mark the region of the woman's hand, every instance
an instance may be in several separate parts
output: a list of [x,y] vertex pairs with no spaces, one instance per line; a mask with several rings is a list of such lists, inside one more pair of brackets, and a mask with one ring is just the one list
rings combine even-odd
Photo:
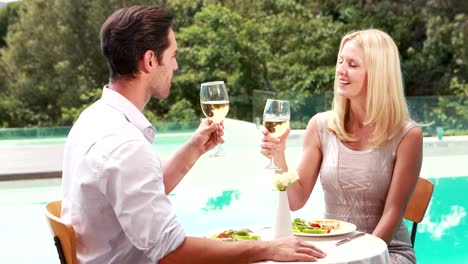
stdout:
[[276,159],[282,157],[284,157],[285,146],[286,140],[291,130],[289,127],[284,134],[280,137],[279,138],[273,137],[271,136],[269,132],[265,129],[262,130],[263,135],[262,139],[261,148],[261,153],[265,156],[271,159],[273,157]]
[[266,129],[261,131],[263,134],[261,146],[261,153],[270,159],[274,158],[273,159],[274,164],[282,171],[288,171],[288,166],[286,162],[285,154],[286,140],[289,134],[291,129],[289,127],[284,134],[280,138],[272,137]]

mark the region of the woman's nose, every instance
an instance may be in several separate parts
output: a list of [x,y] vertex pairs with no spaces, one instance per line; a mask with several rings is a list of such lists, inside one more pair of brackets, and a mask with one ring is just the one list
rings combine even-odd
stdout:
[[338,64],[336,70],[337,73],[340,74],[344,74],[346,72],[346,68],[345,63],[340,63],[342,64]]

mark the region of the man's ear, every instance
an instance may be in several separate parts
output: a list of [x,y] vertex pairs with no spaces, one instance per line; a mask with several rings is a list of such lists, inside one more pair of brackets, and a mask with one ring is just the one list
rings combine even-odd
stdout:
[[155,66],[157,62],[157,59],[153,50],[147,50],[144,54],[142,60],[142,67],[145,72],[149,71],[151,67]]

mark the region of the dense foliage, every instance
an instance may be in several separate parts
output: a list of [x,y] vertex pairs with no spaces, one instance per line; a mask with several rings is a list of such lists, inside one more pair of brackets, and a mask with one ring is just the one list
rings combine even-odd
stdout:
[[396,41],[401,53],[406,92],[407,96],[454,96],[449,100],[440,97],[424,117],[427,121],[448,124],[454,129],[466,129],[467,112],[466,107],[468,72],[468,5],[467,1],[445,0],[358,1],[354,0],[269,0],[259,1],[237,0],[119,0],[24,0],[9,4],[0,10],[0,127],[71,125],[81,110],[101,95],[101,87],[108,82],[108,69],[99,49],[99,32],[101,24],[112,11],[124,6],[139,4],[158,4],[167,7],[175,16],[175,28],[179,49],[179,74],[174,78],[171,97],[163,101],[153,100],[148,104],[146,113],[154,123],[159,120],[178,122],[198,120],[202,115],[199,106],[199,84],[204,81],[223,80],[227,83],[231,104],[229,117],[252,121],[254,104],[261,104],[254,91],[263,90],[294,101],[293,106],[294,127],[304,127],[311,115],[329,107],[338,45],[342,35],[351,30],[374,27],[387,31]]

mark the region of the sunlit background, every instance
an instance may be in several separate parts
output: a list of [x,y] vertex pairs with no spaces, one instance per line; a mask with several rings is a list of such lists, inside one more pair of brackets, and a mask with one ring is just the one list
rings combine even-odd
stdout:
[[[108,69],[99,49],[99,29],[104,20],[114,9],[135,4],[164,4],[175,16],[174,29],[178,43],[179,70],[173,81],[170,97],[165,101],[153,100],[148,104],[144,113],[159,131],[153,147],[162,158],[168,158],[192,133],[203,116],[199,104],[199,86],[204,81],[225,80],[230,101],[224,148],[227,156],[214,160],[203,156],[170,196],[180,221],[189,235],[206,236],[227,228],[248,227],[254,229],[271,225],[277,199],[271,185],[271,174],[263,169],[269,161],[259,153],[260,134],[257,126],[261,125],[263,108],[267,98],[290,100],[292,133],[288,139],[287,156],[291,168],[298,164],[302,149],[303,130],[312,116],[331,107],[335,63],[340,37],[351,30],[374,27],[386,31],[393,37],[400,50],[406,96],[412,117],[422,125],[424,136],[424,157],[421,176],[435,183],[434,194],[423,222],[419,225],[415,248],[419,264],[468,263],[468,224],[467,220],[468,158],[468,1],[448,0],[406,1],[280,0],[257,1],[243,0],[127,0],[121,1],[99,0],[76,1],[62,0],[0,1],[0,263],[58,263],[58,257],[43,212],[45,203],[61,198],[60,181],[63,144],[71,126],[81,111],[101,95],[102,88],[108,81]],[[324,208],[321,187],[317,185],[307,206],[292,215],[306,218],[321,217]]]

